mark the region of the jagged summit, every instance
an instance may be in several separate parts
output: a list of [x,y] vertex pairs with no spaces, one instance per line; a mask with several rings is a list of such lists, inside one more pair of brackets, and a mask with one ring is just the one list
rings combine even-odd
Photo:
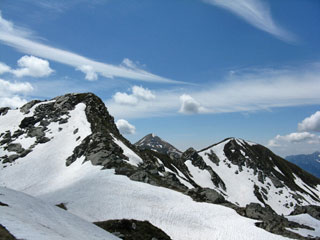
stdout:
[[164,154],[166,154],[173,158],[177,158],[181,156],[181,151],[169,143],[163,140],[159,137],[153,133],[150,133],[134,144],[141,149],[148,149]]
[[[258,202],[270,206],[277,212],[286,214],[293,210],[295,205],[306,204],[310,203],[319,204],[320,200],[319,190],[320,180],[291,163],[281,158],[265,147],[261,145],[234,138],[229,138],[220,142],[198,152],[198,155],[203,158],[202,168],[214,171],[221,179],[224,184],[210,183],[199,182],[199,184],[218,190],[223,194],[226,194],[228,200],[240,206],[248,203],[246,202]],[[190,170],[196,175],[195,169],[187,161],[186,165],[190,166]],[[241,188],[238,188],[238,183],[241,183]],[[216,178],[211,175],[210,179]],[[221,186],[226,186],[224,190]],[[194,176],[195,180],[198,177]]]

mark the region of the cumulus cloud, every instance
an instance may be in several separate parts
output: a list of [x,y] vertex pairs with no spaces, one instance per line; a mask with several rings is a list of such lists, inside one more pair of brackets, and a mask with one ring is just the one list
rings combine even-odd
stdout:
[[132,95],[139,99],[147,101],[155,99],[155,95],[148,89],[144,88],[140,86],[133,86],[132,89]]
[[150,101],[154,99],[155,99],[155,95],[148,89],[144,88],[140,86],[133,86],[131,89],[131,94],[124,93],[120,92],[117,92],[113,97],[114,102],[118,104],[125,105],[136,105],[141,102],[144,101]]
[[320,142],[320,136],[307,132],[295,132],[284,136],[278,135],[273,139],[269,141],[268,146],[273,147],[279,147],[285,145],[283,144],[292,143],[302,143],[302,142],[310,144],[319,144]]
[[190,114],[194,114],[202,112],[205,112],[205,108],[200,105],[196,100],[189,95],[185,94],[184,94],[180,96],[181,106],[179,112],[181,113]]
[[113,97],[113,98],[115,102],[115,103],[123,105],[134,105],[138,104],[138,98],[135,96],[134,95],[125,93],[117,92]]
[[97,80],[98,79],[98,75],[94,70],[92,66],[87,65],[83,65],[76,68],[76,70],[82,71],[84,74],[85,72],[85,79],[91,81]]
[[141,69],[133,68],[121,65],[121,66],[95,61],[75,53],[57,48],[41,43],[35,39],[35,36],[28,30],[17,27],[11,22],[3,18],[0,11],[0,42],[12,47],[21,52],[58,62],[63,64],[68,65],[85,72],[87,79],[92,80],[96,77],[96,74],[108,78],[118,77],[148,82],[171,83],[181,84],[183,82],[176,81],[156,75]]
[[119,130],[121,134],[127,135],[131,134],[135,134],[136,129],[135,126],[131,125],[128,121],[123,119],[120,119],[116,121],[116,125]]
[[14,82],[14,83],[1,79],[0,80],[0,107],[9,107],[14,108],[19,107],[27,102],[22,96],[25,94],[30,93],[33,89],[32,85],[30,83],[26,82]]
[[309,154],[311,153],[319,150],[320,138],[318,135],[307,132],[295,132],[285,135],[278,135],[274,138],[270,140],[269,141],[267,145],[275,152],[280,155],[284,157],[289,155],[302,154]]
[[37,57],[31,56],[24,56],[19,59],[17,63],[18,63],[19,68],[11,71],[15,76],[20,77],[28,76],[35,77],[46,77],[50,75],[50,74],[54,72],[50,67],[48,61]]
[[46,77],[55,71],[50,68],[48,61],[43,59],[32,56],[28,56],[26,55],[22,57],[17,61],[17,64],[19,68],[15,69],[13,69],[4,63],[0,63],[0,74],[9,73],[13,74],[17,77],[31,76],[32,77]]
[[320,132],[320,111],[317,111],[317,112],[313,114],[309,117],[305,118],[301,123],[298,123],[298,130],[301,131],[311,131]]
[[7,65],[5,63],[1,63],[0,61],[0,75],[11,71],[11,68]]
[[264,2],[260,0],[201,0],[204,2],[216,6],[223,8],[235,14],[257,28],[269,33],[284,41],[291,42],[295,41],[295,37],[292,34],[285,30],[275,23],[271,15],[269,6]]

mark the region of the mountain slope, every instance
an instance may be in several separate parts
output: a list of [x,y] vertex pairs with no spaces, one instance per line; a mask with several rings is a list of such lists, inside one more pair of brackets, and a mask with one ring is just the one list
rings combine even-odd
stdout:
[[[227,239],[286,239],[256,227],[257,221],[242,217],[235,210],[214,203],[222,203],[228,206],[232,205],[238,212],[247,211],[244,207],[252,202],[265,206],[269,205],[279,213],[287,213],[297,205],[319,204],[317,197],[319,190],[319,180],[307,175],[293,165],[287,165],[263,147],[249,144],[235,139],[229,139],[198,152],[190,148],[178,158],[172,159],[166,155],[150,150],[140,150],[121,136],[106,108],[101,100],[92,94],[68,94],[45,102],[33,101],[19,109],[2,111],[0,118],[0,185],[24,192],[41,199],[53,205],[63,203],[70,212],[90,222],[124,219],[146,220],[161,229],[173,239],[212,239],[216,238]],[[297,201],[287,208],[285,203],[286,196],[292,200],[296,194]],[[278,193],[283,201],[275,204]],[[260,207],[251,205],[253,212]],[[241,214],[250,217],[255,214]],[[265,200],[265,196],[273,201]]]
[[264,206],[268,205],[279,214],[288,214],[293,211],[295,206],[300,205],[320,204],[320,180],[274,154],[265,147],[238,139],[230,138],[209,147],[198,152],[199,159],[187,159],[185,163],[190,171],[193,180],[201,186],[217,190],[229,201],[239,206],[243,207],[249,203],[259,203]]
[[320,178],[320,152],[318,151],[311,154],[304,154],[287,156],[285,159],[297,165],[306,171]]
[[84,240],[90,239],[95,240],[113,240],[120,239],[93,224],[86,221],[57,207],[48,204],[33,197],[27,195],[23,193],[12,190],[6,188],[0,187],[0,222],[16,239],[35,240],[49,239],[52,240],[67,240],[71,239]]

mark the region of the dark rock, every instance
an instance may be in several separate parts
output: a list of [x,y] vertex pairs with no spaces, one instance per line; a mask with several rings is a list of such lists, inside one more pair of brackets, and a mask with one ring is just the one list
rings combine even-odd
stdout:
[[36,104],[42,101],[37,100],[33,100],[29,102],[24,105],[20,108],[20,111],[26,114],[30,112],[28,111]]
[[226,203],[226,201],[225,199],[221,194],[216,191],[212,189],[206,188],[192,188],[194,189],[190,189],[185,193],[190,196],[196,201],[201,202],[205,202],[217,204],[222,203]]
[[3,240],[17,240],[4,226],[0,224],[0,239]]
[[65,204],[66,203],[59,203],[61,204],[56,204],[56,206],[64,210],[67,210],[67,208]]
[[34,127],[29,130],[27,135],[29,136],[27,137],[37,137],[35,138],[39,139],[45,136],[44,128],[42,127]]
[[318,219],[320,222],[320,206],[312,205],[309,205],[305,206],[296,206],[293,212],[290,213],[290,215],[306,214],[308,214],[314,218]]
[[256,203],[249,203],[245,208],[245,216],[255,219],[260,220],[268,221],[273,219],[278,218],[278,215],[268,206],[266,207],[262,207],[260,204]]
[[141,221],[125,219],[120,220],[111,220],[100,222],[95,222],[96,225],[117,236],[121,236],[121,239],[128,240],[140,240],[145,239],[145,240],[149,239],[168,240],[172,239],[164,232],[160,229],[154,226],[148,221]]
[[179,150],[175,147],[167,142],[163,140],[159,137],[153,134],[148,134],[137,142],[134,145],[138,147],[139,149],[144,150],[146,149],[151,150],[164,154],[168,155],[171,159],[179,159],[181,155],[181,151]]
[[18,154],[15,154],[8,156],[4,158],[3,163],[10,163],[14,161],[20,157]]
[[6,115],[7,113],[10,109],[9,107],[1,107],[0,110],[0,116]]
[[68,122],[68,119],[66,118],[62,119],[59,121],[59,124],[64,124]]
[[8,207],[9,205],[0,201],[0,206],[4,206]]
[[38,139],[37,142],[38,143],[42,144],[50,141],[50,139],[46,137],[42,137]]
[[24,149],[23,149],[21,144],[19,143],[12,143],[8,145],[5,149],[10,152],[22,153],[22,152],[26,150]]
[[30,126],[34,126],[39,120],[40,119],[37,119],[33,116],[29,117],[25,117],[21,122],[19,126],[21,128],[26,128]]

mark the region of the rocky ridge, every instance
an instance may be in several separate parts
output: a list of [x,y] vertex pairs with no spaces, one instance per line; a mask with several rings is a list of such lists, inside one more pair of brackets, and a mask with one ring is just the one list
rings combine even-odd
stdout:
[[[307,239],[289,231],[288,228],[309,228],[289,221],[282,216],[283,212],[289,213],[296,209],[306,207],[310,205],[319,206],[319,192],[320,180],[307,173],[298,167],[277,156],[265,147],[238,139],[230,138],[199,151],[191,148],[184,152],[174,156],[168,151],[175,147],[168,143],[151,135],[147,138],[157,139],[157,147],[160,140],[163,147],[151,148],[142,147],[143,143],[149,142],[145,139],[133,145],[122,136],[117,129],[113,119],[100,99],[90,92],[83,94],[68,94],[45,102],[33,101],[23,106],[20,110],[21,122],[13,129],[7,129],[0,133],[0,160],[4,168],[14,164],[17,159],[24,158],[38,146],[54,139],[50,123],[59,125],[59,131],[64,131],[64,124],[68,123],[70,112],[80,103],[85,104],[85,113],[91,128],[91,133],[84,138],[77,137],[77,145],[74,149],[72,154],[65,159],[66,166],[71,166],[79,158],[94,165],[100,166],[104,169],[114,169],[115,173],[127,176],[132,180],[172,189],[181,192],[190,196],[196,201],[220,204],[235,209],[240,215],[260,220],[259,226],[271,232],[294,238]],[[234,195],[234,185],[240,182],[243,184],[246,192]],[[241,194],[249,194],[251,198],[241,203]],[[0,109],[0,116],[5,116],[12,110],[6,109]],[[74,128],[73,133],[76,137],[79,130]],[[137,162],[129,161],[133,155]],[[29,144],[23,143],[23,139],[28,139]]]

